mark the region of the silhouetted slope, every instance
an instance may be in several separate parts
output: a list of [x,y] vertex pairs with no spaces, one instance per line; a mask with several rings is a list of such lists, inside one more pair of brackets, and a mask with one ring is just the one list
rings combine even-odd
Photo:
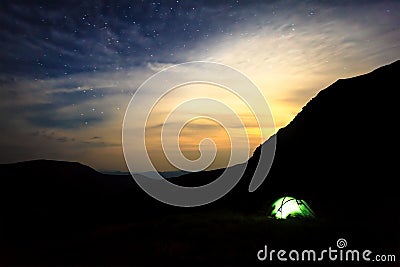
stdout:
[[[248,193],[248,187],[258,161],[260,151],[264,145],[258,147],[248,162],[247,171],[236,187],[216,204],[238,208],[242,210],[263,210],[270,201],[287,194],[307,199],[320,216],[338,218],[348,216],[352,217],[363,216],[372,217],[382,213],[398,218],[395,199],[397,179],[396,158],[398,143],[395,129],[398,120],[397,103],[398,78],[400,73],[400,60],[367,74],[347,79],[341,79],[317,94],[287,126],[278,131],[275,159],[270,172],[263,184],[254,193]],[[223,170],[217,170],[185,175],[171,181],[177,184],[188,186],[207,184],[217,178]]]
[[[311,201],[313,206],[320,215],[332,217],[348,216],[355,217],[359,216],[376,217],[385,214],[390,217],[398,217],[396,206],[397,160],[398,137],[395,129],[398,119],[398,101],[397,97],[400,69],[400,60],[367,74],[348,79],[339,80],[321,92],[308,103],[289,125],[279,130],[277,134],[277,148],[274,164],[266,180],[256,193],[259,198],[277,196],[285,194],[294,195]],[[254,165],[258,158],[261,145],[250,160],[250,165]]]

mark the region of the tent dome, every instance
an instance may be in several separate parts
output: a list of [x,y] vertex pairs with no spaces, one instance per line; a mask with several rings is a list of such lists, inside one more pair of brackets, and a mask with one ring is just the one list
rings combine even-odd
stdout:
[[307,203],[303,200],[297,199],[293,197],[285,196],[275,201],[272,205],[272,209],[270,213],[270,216],[277,219],[298,218],[315,218],[315,214]]

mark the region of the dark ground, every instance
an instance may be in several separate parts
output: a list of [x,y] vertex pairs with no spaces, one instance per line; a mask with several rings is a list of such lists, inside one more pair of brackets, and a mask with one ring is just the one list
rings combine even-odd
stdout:
[[[0,256],[2,264],[19,265],[105,265],[109,266],[122,265],[224,265],[270,265],[283,265],[278,260],[261,262],[257,260],[257,252],[266,245],[271,249],[279,250],[284,249],[288,251],[293,250],[312,249],[320,251],[329,247],[336,248],[336,241],[340,238],[345,238],[348,243],[348,249],[371,250],[375,254],[398,254],[398,240],[391,231],[392,227],[384,227],[378,231],[371,231],[374,222],[362,220],[352,221],[328,222],[321,220],[277,220],[267,219],[265,214],[241,214],[229,212],[203,212],[189,211],[181,214],[159,217],[155,216],[151,219],[139,219],[134,222],[104,224],[80,229],[70,229],[67,224],[63,229],[58,229],[54,235],[42,236],[39,230],[33,234],[20,236],[3,243]],[[331,262],[326,258],[323,265],[344,266],[344,262]],[[361,262],[359,266],[375,266],[376,262]],[[378,266],[399,266],[394,263],[385,263]],[[348,266],[357,266],[357,262],[349,262]],[[313,265],[313,262],[303,262],[302,265]],[[319,266],[322,262],[314,263]],[[291,264],[298,265],[298,261]],[[381,227],[381,221],[377,227]]]

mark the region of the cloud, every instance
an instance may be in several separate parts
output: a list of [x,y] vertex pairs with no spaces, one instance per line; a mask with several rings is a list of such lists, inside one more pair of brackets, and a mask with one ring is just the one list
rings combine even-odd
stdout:
[[[289,5],[287,1],[271,4],[250,5],[247,9],[239,10],[235,17],[247,17],[247,19],[239,24],[233,24],[230,30],[231,34],[213,37],[209,42],[200,42],[197,47],[187,54],[189,60],[205,59],[222,63],[232,66],[243,72],[259,86],[269,102],[278,126],[285,126],[309,99],[319,91],[340,78],[345,78],[368,72],[380,66],[394,61],[399,58],[400,29],[394,26],[400,21],[399,11],[400,3],[388,2],[383,3],[374,1],[358,4],[350,1],[345,5],[331,4],[324,2],[296,2]],[[283,103],[282,99],[290,100]]]
[[[312,96],[338,79],[365,73],[379,66],[398,59],[400,40],[400,3],[393,1],[329,1],[309,2],[287,1],[240,1],[240,3],[223,1],[135,2],[135,6],[125,1],[113,6],[101,1],[93,3],[86,2],[33,4],[8,1],[3,3],[0,12],[0,100],[1,148],[10,153],[1,156],[1,161],[8,161],[39,157],[77,160],[104,169],[125,169],[121,146],[121,127],[125,109],[130,99],[142,82],[158,71],[177,63],[194,60],[211,60],[231,66],[241,71],[257,84],[269,102],[277,125],[281,127],[286,125]],[[213,128],[206,124],[188,126],[193,131]],[[157,83],[145,95],[157,94],[163,83]],[[153,128],[158,128],[162,124],[157,116]],[[172,96],[175,101],[191,93]],[[169,107],[166,103],[160,110],[164,112]],[[227,127],[234,129],[241,126],[231,124]],[[247,119],[249,129],[255,126]],[[198,108],[192,114],[196,114],[203,110]]]

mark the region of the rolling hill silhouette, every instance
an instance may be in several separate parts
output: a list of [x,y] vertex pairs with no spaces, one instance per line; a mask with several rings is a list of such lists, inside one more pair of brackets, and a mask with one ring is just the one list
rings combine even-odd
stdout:
[[[199,228],[199,224],[211,211],[226,217],[228,222],[237,215],[225,215],[236,212],[251,214],[259,212],[264,216],[268,205],[277,198],[288,195],[307,200],[320,219],[329,224],[317,234],[332,232],[332,238],[337,238],[336,233],[341,233],[336,224],[343,226],[347,223],[364,225],[357,236],[362,241],[379,235],[390,244],[398,246],[399,234],[397,227],[399,221],[397,193],[397,159],[398,137],[396,124],[398,120],[397,103],[397,90],[400,71],[400,60],[367,74],[348,79],[339,80],[316,95],[287,126],[277,131],[277,146],[275,159],[270,172],[263,184],[253,193],[248,192],[249,184],[259,158],[260,151],[268,146],[268,141],[257,148],[250,159],[244,176],[235,188],[220,200],[204,207],[197,207],[194,211],[165,205],[150,197],[138,187],[130,176],[102,174],[80,163],[42,160],[0,165],[0,208],[2,212],[0,219],[0,257],[9,256],[9,263],[23,255],[27,262],[43,263],[43,257],[50,262],[64,259],[67,264],[82,262],[82,255],[67,256],[58,251],[53,258],[39,253],[41,248],[23,250],[20,245],[35,241],[49,251],[52,246],[48,240],[58,240],[60,250],[80,245],[82,249],[89,244],[96,244],[99,230],[102,236],[106,225],[112,233],[112,242],[108,239],[104,243],[120,242],[132,246],[143,255],[144,261],[153,255],[140,249],[146,244],[151,247],[147,237],[189,240],[196,230],[200,244],[212,243],[209,228],[214,229],[214,222],[206,222]],[[213,181],[224,169],[193,173],[170,179],[173,183],[185,186],[198,186]],[[242,256],[232,256],[234,262],[247,253],[252,256],[255,237],[247,240],[248,223],[237,225],[238,237],[243,243],[241,248],[230,248],[245,252]],[[276,228],[269,230],[262,226],[258,238],[270,238],[280,243],[281,236],[276,235]],[[160,220],[169,216],[183,216],[188,214],[195,216],[179,221],[171,220],[179,225],[187,223],[183,228],[171,228],[173,223]],[[122,257],[118,249],[111,253],[109,262],[118,257]],[[122,230],[117,225],[134,225],[134,230]],[[186,250],[178,244],[172,243],[179,253]],[[205,259],[215,259],[214,252],[209,252],[211,256],[203,255]],[[364,236],[366,228],[370,233]],[[211,245],[210,251],[217,249]],[[221,232],[222,238],[228,238]],[[287,235],[283,240],[290,240]],[[310,239],[315,241],[319,236]]]

